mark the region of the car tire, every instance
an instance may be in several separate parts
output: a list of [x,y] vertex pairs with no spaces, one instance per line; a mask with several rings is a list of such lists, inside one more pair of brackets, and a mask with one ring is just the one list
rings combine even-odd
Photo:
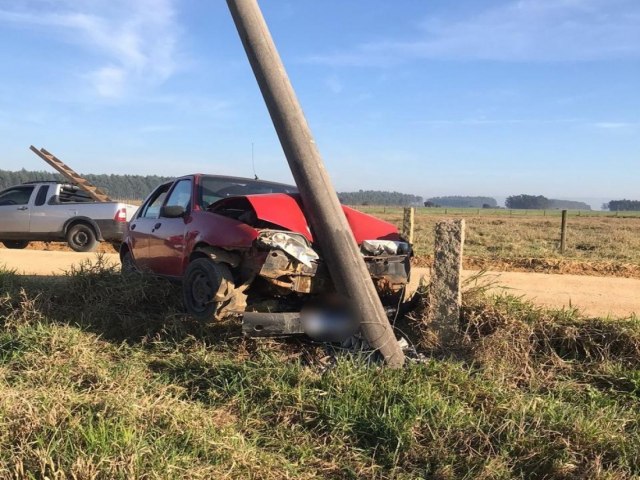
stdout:
[[215,316],[217,310],[220,305],[222,299],[218,298],[220,294],[221,286],[228,281],[230,274],[227,265],[214,263],[210,258],[197,258],[190,262],[184,275],[182,285],[184,306],[187,313],[197,319],[204,322],[212,320]]
[[22,249],[26,248],[29,244],[30,243],[29,241],[21,240],[14,240],[10,241],[8,240],[2,242],[7,249]]
[[90,225],[83,223],[78,223],[68,229],[66,237],[67,242],[71,249],[77,252],[90,252],[95,250],[98,242],[94,230]]
[[130,251],[127,250],[122,257],[121,262],[121,274],[125,275],[132,274],[140,272],[135,264],[133,256]]

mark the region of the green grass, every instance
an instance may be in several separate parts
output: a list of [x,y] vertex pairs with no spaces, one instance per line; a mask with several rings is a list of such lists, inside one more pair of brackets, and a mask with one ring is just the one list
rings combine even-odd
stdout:
[[637,320],[583,320],[576,311],[544,311],[511,296],[492,299],[467,296],[459,341],[444,348],[431,346],[419,309],[405,326],[429,359],[397,371],[384,369],[366,357],[340,355],[334,367],[325,367],[325,348],[300,341],[255,341],[242,338],[237,324],[200,325],[181,316],[174,285],[137,276],[124,278],[101,266],[80,269],[58,282],[30,280],[0,272],[0,478],[361,478],[511,479],[636,478],[640,475],[640,326]]

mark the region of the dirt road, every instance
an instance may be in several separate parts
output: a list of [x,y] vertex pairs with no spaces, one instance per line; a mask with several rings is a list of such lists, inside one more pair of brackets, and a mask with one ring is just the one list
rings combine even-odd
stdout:
[[[515,295],[522,295],[541,305],[556,308],[573,306],[579,308],[589,316],[605,317],[609,315],[617,317],[627,317],[634,313],[640,313],[640,280],[636,279],[609,277],[597,277],[514,272],[489,272],[483,277],[483,281],[489,281],[496,284],[491,290],[495,292],[506,291]],[[0,249],[0,265],[26,275],[59,275],[73,265],[88,260],[95,260],[97,254],[84,254],[60,251],[14,250]],[[429,276],[429,269],[415,267],[412,277],[412,289],[417,288],[420,278]],[[105,259],[116,264],[120,262],[117,254],[103,254]],[[463,274],[468,278],[477,272],[467,271]]]
[[[628,278],[610,277],[596,277],[580,275],[566,275],[520,272],[488,272],[479,280],[481,284],[485,282],[492,285],[490,291],[496,293],[506,292],[518,296],[524,296],[539,305],[552,308],[577,307],[586,315],[597,317],[628,317],[635,313],[640,314],[640,280]],[[421,277],[428,281],[430,269],[422,268],[414,268],[412,276],[412,288],[416,289]],[[472,277],[478,273],[474,271],[464,271],[464,278]]]
[[[82,253],[63,251],[19,250],[0,249],[0,266],[24,275],[59,275],[72,266],[88,260],[96,261],[97,254],[93,253]],[[112,254],[102,254],[108,261],[119,265],[119,255],[114,253]]]

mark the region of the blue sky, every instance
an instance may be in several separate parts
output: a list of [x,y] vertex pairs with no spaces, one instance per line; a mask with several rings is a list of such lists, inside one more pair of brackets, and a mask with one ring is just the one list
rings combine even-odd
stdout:
[[[532,193],[564,198],[637,198],[640,169],[640,1],[636,0],[353,0],[261,0],[262,7],[337,189],[391,189],[426,196],[453,194],[505,196],[511,194]],[[27,149],[30,144],[47,148],[82,172],[180,175],[197,171],[252,176],[251,143],[255,144],[256,169],[259,177],[291,182],[288,168],[224,1],[185,0],[0,0],[0,169],[44,169],[44,164]]]

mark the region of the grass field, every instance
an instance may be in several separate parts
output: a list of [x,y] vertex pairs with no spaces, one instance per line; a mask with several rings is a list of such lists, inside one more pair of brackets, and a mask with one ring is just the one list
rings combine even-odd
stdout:
[[[419,263],[422,256],[426,264],[433,250],[433,228],[437,221],[449,218],[464,218],[467,224],[465,248],[466,263],[469,268],[498,268],[546,271],[562,273],[584,273],[640,277],[640,215],[604,215],[600,212],[573,212],[569,213],[567,251],[563,256],[559,253],[560,233],[560,213],[556,211],[527,211],[460,209],[444,209],[418,208],[415,217],[415,248]],[[357,207],[361,210],[402,226],[402,207]]]
[[513,298],[485,299],[479,294],[466,296],[460,340],[453,345],[435,346],[422,319],[421,306],[401,326],[430,360],[414,362],[399,372],[378,368],[371,358],[339,355],[336,363],[327,363],[325,347],[297,341],[254,341],[243,339],[235,322],[203,327],[181,316],[174,286],[138,276],[124,278],[100,266],[80,270],[58,281],[22,278],[6,272],[0,274],[0,478],[102,479],[127,478],[202,478],[309,479],[314,478],[557,479],[584,478],[631,479],[640,476],[640,328],[637,320],[584,320],[571,311],[547,312]]

